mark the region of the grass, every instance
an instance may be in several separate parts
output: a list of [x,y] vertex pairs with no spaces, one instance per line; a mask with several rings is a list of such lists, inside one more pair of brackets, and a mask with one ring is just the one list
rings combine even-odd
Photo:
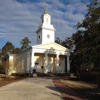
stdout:
[[0,87],[4,86],[10,83],[18,81],[25,78],[26,77],[17,77],[13,76],[5,77],[5,75],[1,74],[0,75]]
[[13,82],[17,80],[18,79],[10,78],[6,78],[2,77],[4,78],[0,78],[0,87],[8,84]]
[[93,83],[89,83],[82,81],[78,80],[75,78],[63,78],[65,79],[60,79],[60,81],[70,88],[77,92],[78,93],[90,99],[91,100],[100,100],[100,87],[98,87],[98,85]]

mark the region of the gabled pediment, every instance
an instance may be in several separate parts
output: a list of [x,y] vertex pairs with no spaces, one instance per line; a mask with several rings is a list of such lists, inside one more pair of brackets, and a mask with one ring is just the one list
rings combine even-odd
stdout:
[[33,46],[32,45],[33,49],[36,48],[41,49],[45,49],[58,50],[65,51],[69,51],[69,49],[65,48],[65,47],[54,42],[52,43],[45,44],[41,44]]

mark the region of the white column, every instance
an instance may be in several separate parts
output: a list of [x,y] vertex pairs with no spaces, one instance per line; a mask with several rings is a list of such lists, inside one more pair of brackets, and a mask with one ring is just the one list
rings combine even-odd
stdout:
[[56,72],[59,73],[60,72],[59,63],[59,54],[57,54],[56,57]]
[[70,73],[70,65],[69,56],[67,54],[67,73]]
[[47,73],[48,71],[48,56],[49,55],[45,54],[44,63],[44,73]]
[[31,72],[34,68],[34,52],[32,52],[31,55]]

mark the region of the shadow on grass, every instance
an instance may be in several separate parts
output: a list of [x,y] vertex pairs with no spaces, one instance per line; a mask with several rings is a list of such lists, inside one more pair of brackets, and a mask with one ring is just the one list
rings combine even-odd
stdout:
[[54,84],[56,87],[57,89],[54,88],[55,87],[46,87],[52,90],[57,91],[58,88],[58,91],[61,93],[62,97],[63,95],[64,100],[89,100],[75,92],[71,89],[66,86],[60,82],[60,80],[58,78],[53,80]]
[[[57,87],[57,86],[55,87],[57,88],[48,86],[45,88],[47,88],[54,91],[59,91],[61,93],[62,97],[59,95],[55,93],[52,93],[52,94],[60,97],[64,100],[78,100],[78,97],[75,97],[76,95],[65,92],[68,90],[65,91],[64,89],[66,88],[62,87]],[[62,94],[64,94],[68,95],[66,96]],[[63,90],[63,91],[62,92],[62,90]]]
[[[93,85],[94,82],[92,83],[92,82],[88,82],[89,86],[86,87],[84,86],[85,85],[84,82],[82,84],[81,86],[77,86],[77,84],[75,83],[75,84],[73,83],[74,85],[76,85],[76,87],[72,87],[70,86],[70,88],[78,93],[86,97],[89,98],[88,100],[100,100],[100,87],[98,87],[97,83]],[[74,78],[63,78],[63,80],[66,80],[66,81],[68,80],[68,81],[72,81],[72,82],[79,82],[79,83],[82,82],[81,80],[74,77]],[[86,84],[87,82],[85,82]],[[67,85],[67,83],[66,84]],[[82,86],[83,85],[83,86]],[[92,86],[93,85],[93,86]]]
[[13,77],[9,76],[11,77],[0,77],[0,87],[7,85],[11,83],[19,81],[27,78],[28,77]]

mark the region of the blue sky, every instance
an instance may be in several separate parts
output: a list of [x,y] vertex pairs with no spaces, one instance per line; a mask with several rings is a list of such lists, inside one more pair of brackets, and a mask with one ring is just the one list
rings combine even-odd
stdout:
[[69,37],[74,33],[76,32],[76,28],[75,27],[77,23],[82,21],[84,18],[85,13],[86,15],[87,9],[86,4],[88,4],[93,0],[0,0],[0,47],[1,49],[3,45],[4,46],[7,41],[12,42],[15,47],[20,47],[20,42],[24,37],[28,37],[32,43],[29,45],[35,45],[36,43],[36,31],[41,22],[40,18],[43,13],[44,9],[44,6],[47,5],[49,14],[52,16],[52,23],[54,26],[56,30],[55,35],[55,40],[57,36],[58,37],[63,40],[67,37]]

